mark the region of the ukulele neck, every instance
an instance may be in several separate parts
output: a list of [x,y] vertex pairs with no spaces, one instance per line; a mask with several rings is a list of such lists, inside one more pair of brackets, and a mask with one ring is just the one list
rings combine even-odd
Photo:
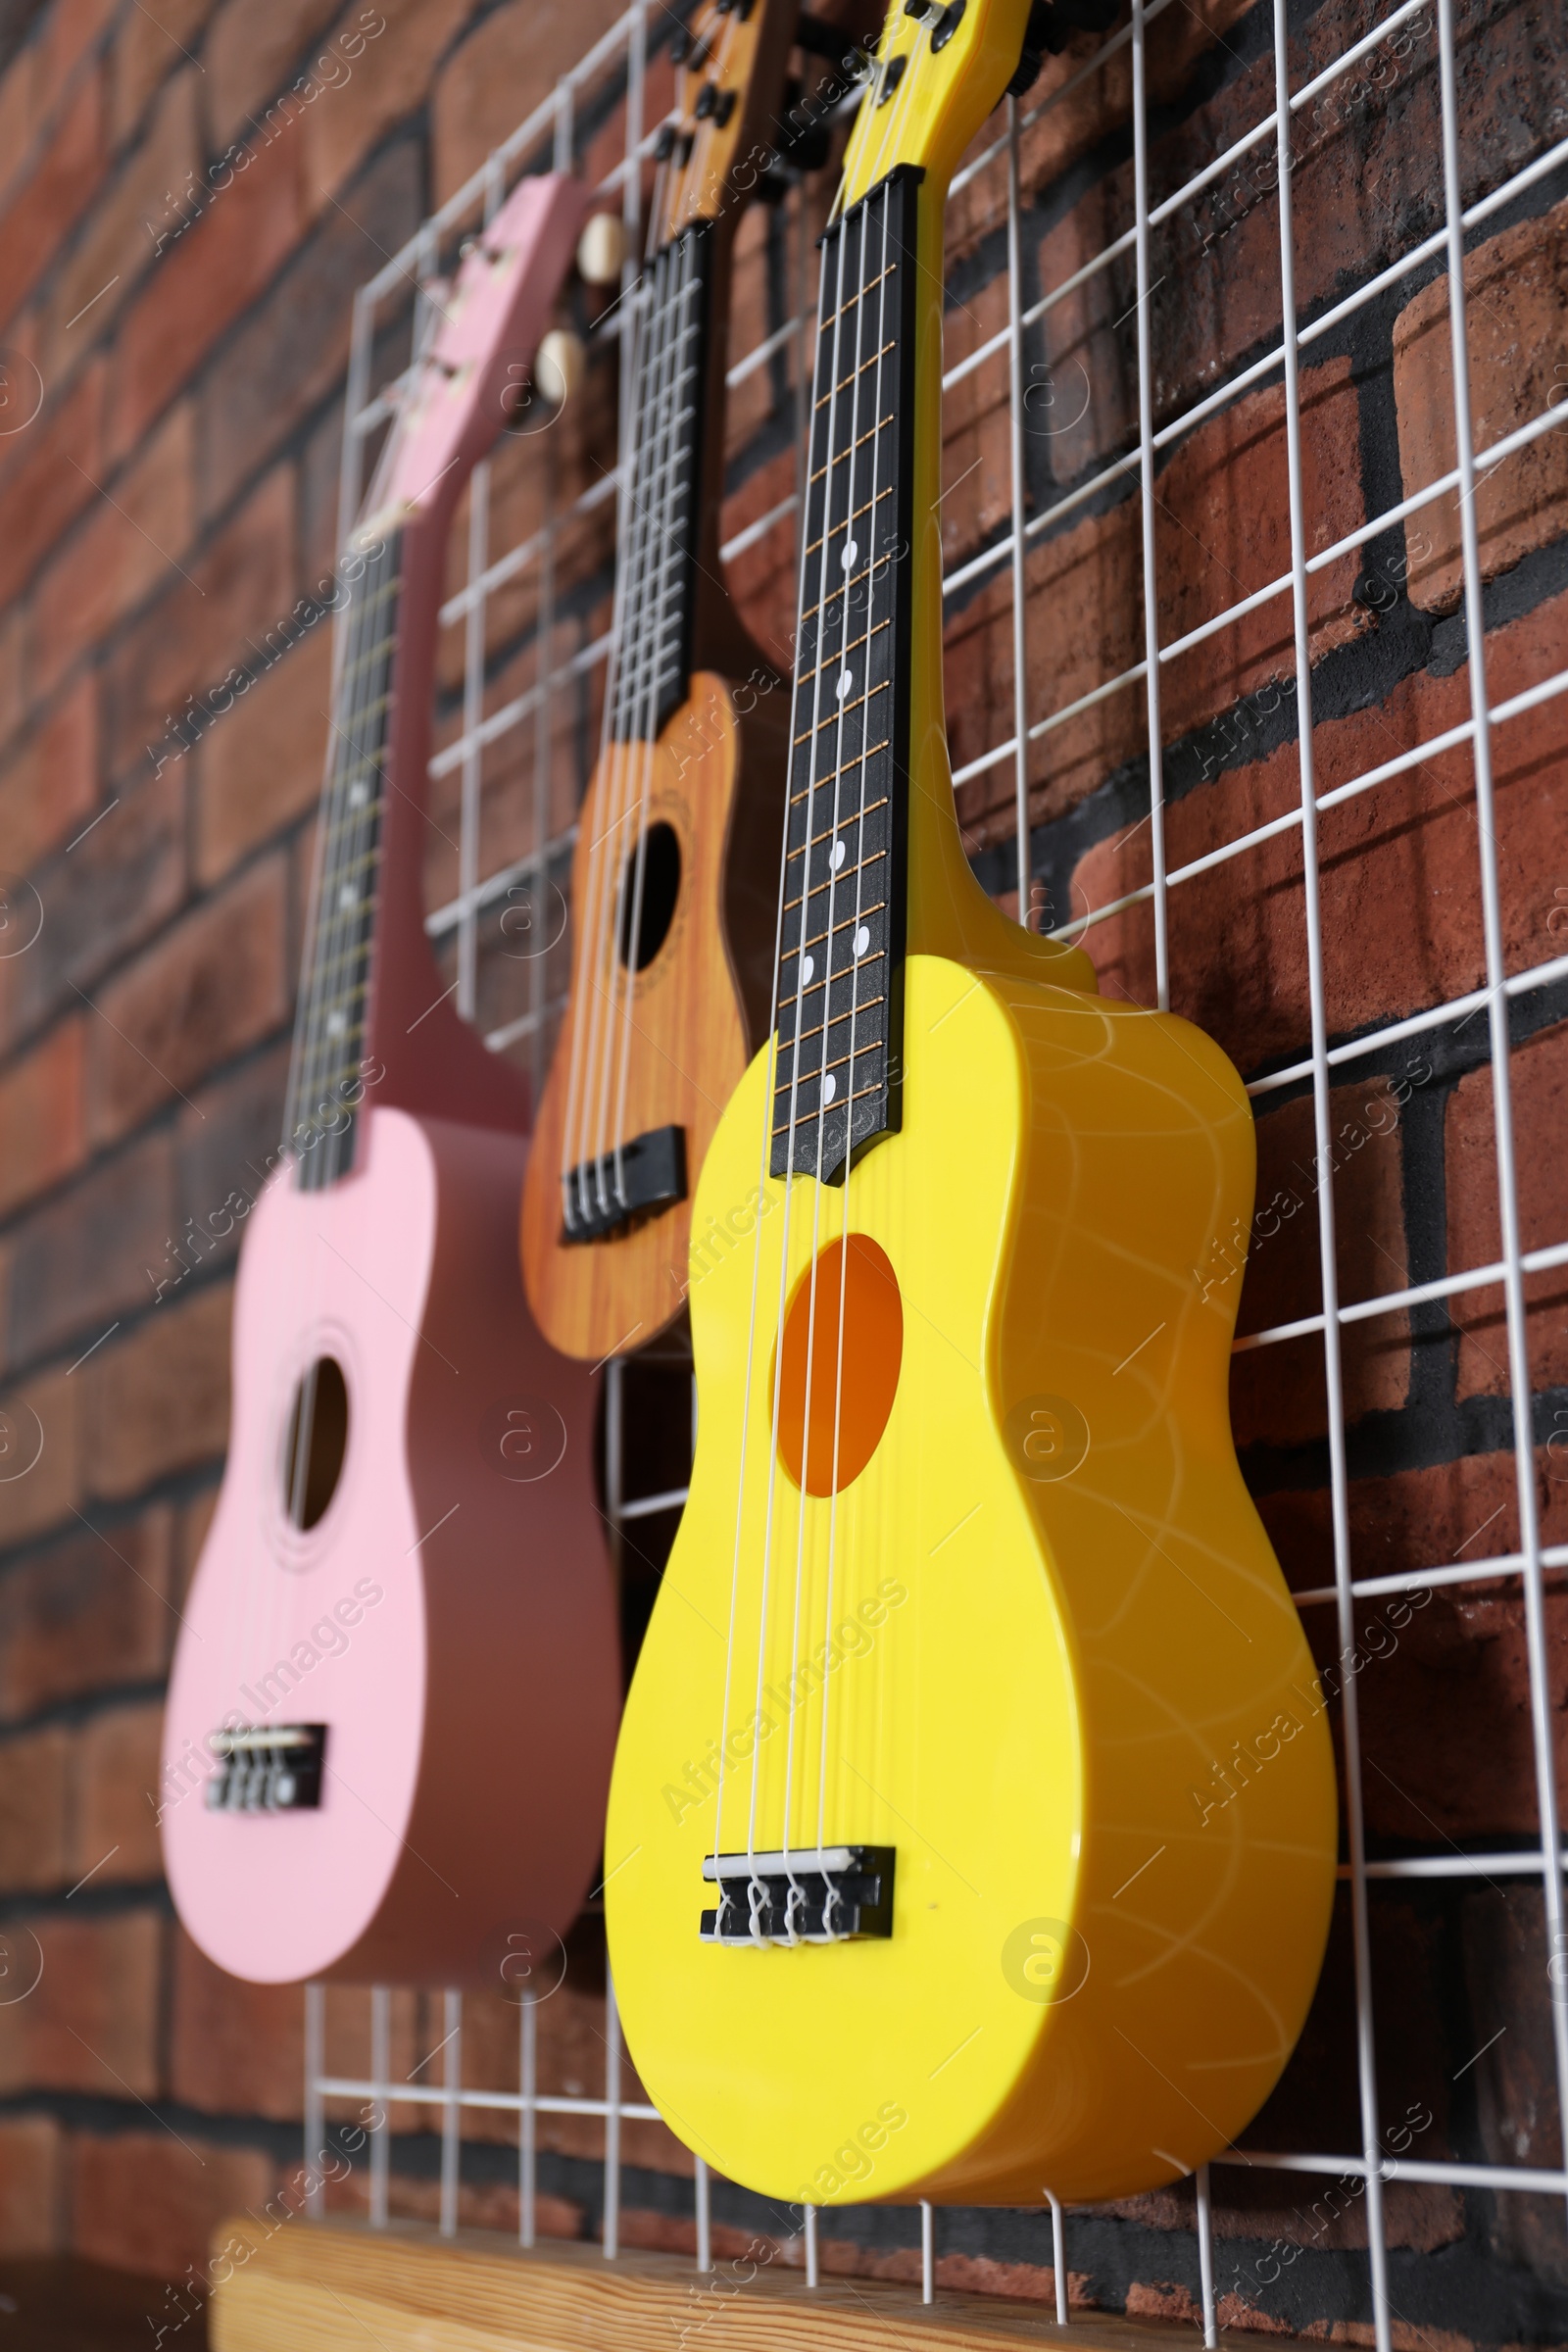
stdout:
[[611,730],[618,741],[651,741],[685,697],[693,662],[693,625],[700,566],[707,414],[710,405],[710,338],[715,237],[713,224],[699,220],[662,246],[649,271],[649,294],[637,336],[634,400],[635,444],[628,454],[630,479],[617,563],[619,657],[612,690]]
[[352,597],[334,693],[327,772],[320,808],[315,902],[302,971],[285,1114],[284,1145],[296,1154],[297,1180],[305,1190],[330,1185],[352,1163],[356,1104],[366,1054],[372,957],[379,906],[395,656],[398,644],[403,565],[401,531],[373,543]]
[[1033,936],[996,907],[973,876],[959,832],[947,749],[944,709],[941,501],[942,252],[946,182],[909,166],[897,168],[837,218],[823,241],[792,724],[790,800],[780,937],[770,1170],[842,1181],[858,1154],[900,1125],[903,1067],[903,971],[907,954],[941,955],[982,970],[1013,971],[1093,991],[1094,967],[1080,950]]

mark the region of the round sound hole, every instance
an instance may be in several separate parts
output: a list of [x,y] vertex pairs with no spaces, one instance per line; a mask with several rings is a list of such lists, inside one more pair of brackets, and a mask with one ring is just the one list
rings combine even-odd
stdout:
[[347,1444],[349,1413],[347,1388],[342,1368],[332,1356],[323,1354],[310,1366],[295,1390],[281,1465],[284,1506],[291,1523],[304,1532],[315,1527],[329,1507],[341,1474]]
[[[674,916],[681,879],[681,853],[677,834],[670,824],[661,820],[650,827],[646,835],[641,908],[636,908],[637,854],[627,858],[621,881],[621,918],[619,952],[621,963],[642,972],[654,959],[665,940]],[[633,953],[633,914],[637,914],[635,948]]]
[[[785,1318],[779,1409],[779,1456],[792,1479],[813,1496],[825,1496],[848,1486],[865,1468],[883,1434],[896,1395],[902,1358],[903,1327],[902,1300],[896,1275],[886,1252],[866,1235],[851,1234],[846,1266],[844,1242],[831,1243],[816,1258],[814,1320],[811,1271],[800,1279]],[[807,1429],[809,1365],[809,1434]]]

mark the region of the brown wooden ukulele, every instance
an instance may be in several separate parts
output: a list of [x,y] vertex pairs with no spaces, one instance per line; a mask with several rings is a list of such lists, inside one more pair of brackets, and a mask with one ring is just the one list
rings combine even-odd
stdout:
[[784,70],[798,27],[798,0],[700,0],[679,62],[679,125],[662,134],[647,262],[634,309],[612,662],[600,758],[580,813],[572,873],[573,974],[568,1005],[540,1108],[522,1201],[521,1255],[528,1298],[543,1333],[564,1353],[594,1360],[647,1343],[678,1314],[685,1297],[692,1191],[721,1110],[769,1026],[775,891],[790,698],[739,620],[721,579],[718,556],[730,259],[741,211],[776,154]]

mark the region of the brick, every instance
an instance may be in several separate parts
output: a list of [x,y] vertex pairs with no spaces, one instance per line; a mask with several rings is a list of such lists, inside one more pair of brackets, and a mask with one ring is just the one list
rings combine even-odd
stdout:
[[615,0],[508,0],[449,55],[436,77],[431,101],[434,201],[441,205],[484,161],[489,152],[551,92],[559,75],[570,68],[614,22],[620,13]]
[[88,1472],[96,1495],[126,1499],[161,1478],[218,1458],[227,1439],[230,1296],[227,1284],[213,1284],[148,1319],[122,1342],[110,1343],[92,1361]]
[[352,80],[322,93],[302,120],[307,199],[313,210],[321,211],[392,125],[417,110],[425,101],[435,66],[470,13],[472,0],[391,0],[391,6],[364,9],[345,21],[345,30],[368,25],[379,15],[386,27],[370,41],[354,68]]
[[0,196],[8,193],[27,163],[38,124],[32,105],[33,57],[29,48],[24,48],[0,77]]
[[201,2113],[256,2115],[287,2122],[301,2117],[304,2058],[303,2008],[298,1984],[261,1984],[236,1980],[216,1967],[182,1932],[175,1933],[171,2086],[174,2098]]
[[0,834],[11,872],[29,873],[51,849],[75,836],[90,819],[97,802],[97,684],[91,675],[78,679],[52,708],[0,769]]
[[233,712],[214,726],[199,748],[196,805],[196,858],[199,880],[206,886],[221,879],[239,859],[314,807],[319,799],[330,706],[332,646],[330,628],[322,623],[260,679]]
[[19,611],[0,616],[0,746],[8,742],[20,724],[30,701],[30,686],[24,673],[23,646],[24,617]]
[[422,212],[422,160],[418,142],[405,137],[376,158],[346,199],[352,218],[330,208],[312,238],[207,370],[202,393],[201,501],[205,514],[223,510],[241,484],[303,418],[339,386],[347,362],[354,294],[371,268],[374,248],[397,251],[417,226]]
[[193,2140],[188,2135],[138,2129],[110,2136],[81,2133],[72,2145],[73,2248],[80,2258],[172,2280],[190,2273],[206,2277],[213,2234],[221,2221],[244,2209],[261,2210],[272,2192],[275,2177],[271,2161],[260,2151]]
[[6,1325],[11,1360],[22,1364],[71,1344],[74,1353],[91,1345],[107,1326],[155,1302],[158,1283],[176,1278],[180,1268],[168,1248],[175,1233],[172,1141],[159,1134],[98,1165],[72,1189],[33,1212],[21,1226]]
[[152,1911],[135,1911],[97,1917],[44,1916],[15,1920],[8,1929],[19,1971],[43,1959],[35,1990],[0,2009],[0,2083],[8,2090],[25,2086],[120,2098],[156,2096],[159,2087],[158,2014],[164,1922]]
[[58,1367],[11,1386],[0,1399],[0,1464],[7,1474],[0,1481],[0,1551],[66,1520],[82,1495],[82,1381]]
[[[1478,247],[1464,262],[1465,296],[1473,446],[1481,454],[1562,397],[1557,355],[1568,346],[1568,205],[1567,199],[1538,220],[1521,222]],[[1401,473],[1406,495],[1452,470],[1455,455],[1448,282],[1446,272],[1418,293],[1398,316],[1394,334],[1394,367]],[[1568,519],[1568,439],[1553,429],[1481,476],[1474,503],[1483,577],[1493,578],[1561,534]],[[1457,492],[1451,491],[1408,516],[1404,526],[1410,559],[1408,592],[1413,603],[1430,612],[1452,611],[1463,595]]]
[[[142,774],[166,761],[176,771],[196,718],[185,708],[194,697],[222,687],[231,665],[260,669],[269,633],[294,610],[294,480],[286,464],[272,469],[192,566],[128,631],[110,667],[111,772],[141,766]],[[175,735],[174,721],[184,718],[185,734]]]
[[80,1011],[81,998],[107,966],[152,935],[181,902],[185,881],[185,822],[180,771],[171,768],[162,777],[126,785],[79,843],[39,874],[37,887],[45,905],[45,923],[36,945],[24,956],[0,963],[0,1041],[13,1042],[57,1008]]
[[0,1718],[14,1720],[86,1693],[156,1680],[166,1671],[177,1623],[172,1577],[172,1521],[169,1509],[160,1506],[125,1521],[92,1511],[90,1526],[70,1518],[70,1534],[46,1551],[36,1552],[0,1578]]
[[102,79],[95,71],[84,76],[64,109],[34,168],[0,220],[0,324],[10,320],[71,226],[81,217],[100,184],[107,167]]
[[[1523,1604],[1506,1583],[1442,1588],[1400,1627],[1388,1599],[1357,1604],[1365,1809],[1369,1833],[1430,1848],[1435,1842],[1536,1836],[1536,1799]],[[1353,1573],[1366,1577],[1507,1555],[1519,1543],[1513,1454],[1498,1451],[1429,1469],[1352,1483],[1349,1495]],[[1331,1585],[1333,1568],[1326,1494],[1280,1494],[1262,1497],[1259,1506],[1292,1587]],[[1559,1766],[1568,1758],[1568,1595],[1551,1592],[1546,1598],[1548,1681]],[[1544,1455],[1538,1456],[1538,1502],[1547,1544],[1568,1537],[1568,1485],[1550,1480]],[[1302,1619],[1320,1664],[1333,1664],[1336,1642],[1332,1610],[1313,1606]]]
[[[1554,2165],[1548,2134],[1560,2139],[1557,2087],[1548,2007],[1539,1989],[1550,1980],[1544,1909],[1537,1886],[1492,1886],[1466,1890],[1459,1927],[1470,2046],[1479,2052],[1473,2067],[1480,2153],[1487,2162],[1513,2165]],[[1524,2266],[1561,2288],[1568,2271],[1568,2255],[1544,2199],[1500,2197],[1487,2227],[1494,2259]]]
[[332,21],[340,0],[283,0],[261,16],[243,0],[228,0],[216,12],[204,45],[204,63],[208,76],[208,102],[215,139],[220,145],[250,133],[270,99],[304,70],[303,52]]
[[[1564,1241],[1562,1173],[1568,1147],[1568,1023],[1539,1033],[1510,1054],[1510,1084],[1520,1242],[1525,1252]],[[1492,1073],[1490,1065],[1461,1078],[1447,1104],[1445,1143],[1448,1270],[1456,1272],[1501,1260]],[[1449,1317],[1461,1332],[1457,1395],[1506,1395],[1509,1389],[1507,1329],[1501,1286],[1458,1296],[1448,1302]],[[1568,1273],[1560,1270],[1524,1276],[1532,1387],[1540,1389],[1568,1383]],[[1568,1454],[1568,1436],[1557,1450]]]
[[216,1482],[208,1491],[198,1495],[180,1511],[173,1564],[173,1591],[176,1603],[182,1605],[195,1572],[216,1508],[219,1491]]
[[115,12],[116,0],[56,0],[43,17],[35,51],[32,100],[39,117],[51,111],[88,50],[96,45],[98,37]]
[[[51,283],[45,308],[43,371],[51,378],[74,363],[81,346],[104,337],[159,256],[161,237],[169,250],[183,216],[170,205],[201,164],[201,141],[197,116],[198,70],[192,64],[167,83],[152,112],[144,133],[100,197],[65,264]],[[147,16],[140,17],[145,30],[176,60],[178,53]]]
[[176,1235],[180,1258],[187,1264],[220,1265],[239,1252],[250,1208],[261,1192],[279,1143],[290,1048],[281,1042],[274,1049],[247,1060],[233,1076],[204,1091],[196,1109],[182,1112],[177,1126],[178,1189]]
[[289,1002],[283,859],[275,857],[246,870],[229,888],[183,918],[100,995],[104,1020],[94,1025],[89,1046],[89,1126],[96,1142],[112,1141],[245,1047],[256,1043],[284,1019]]
[[[1328,1030],[1335,1036],[1460,995],[1480,985],[1485,973],[1471,763],[1462,746],[1321,815],[1319,845]],[[1172,1005],[1212,1033],[1247,1072],[1275,1055],[1304,1051],[1310,1035],[1298,834],[1294,828],[1173,889],[1170,895]],[[1568,710],[1554,700],[1494,731],[1495,808],[1503,936],[1511,966],[1541,959],[1552,905],[1539,848],[1560,825],[1557,779],[1568,739]],[[1319,795],[1469,717],[1468,671],[1444,678],[1420,672],[1400,682],[1382,705],[1318,724],[1314,736]],[[1173,870],[1299,806],[1296,746],[1290,743],[1264,760],[1215,776],[1167,808],[1167,868]],[[1558,662],[1568,601],[1559,597],[1488,638],[1488,682],[1494,703],[1540,681]],[[1146,1004],[1154,1001],[1152,920],[1147,903],[1083,934],[1104,987]],[[1078,916],[1148,880],[1148,826],[1097,845],[1079,863],[1071,889]]]
[[188,403],[176,408],[99,501],[90,515],[51,563],[40,583],[35,604],[35,647],[40,684],[46,692],[84,650],[108,636],[119,622],[164,581],[189,548],[194,529],[193,418]]
[[0,1743],[0,1887],[8,1894],[41,1891],[67,1884],[70,1870],[70,1830],[74,1738],[63,1726],[53,1726]]
[[0,1133],[8,1139],[5,1156],[0,1161],[0,1216],[8,1216],[22,1203],[66,1176],[79,1162],[84,1147],[82,1088],[83,1044],[80,1018],[62,1021],[33,1051],[0,1074]]
[[101,440],[105,370],[101,362],[91,363],[58,405],[18,437],[0,479],[7,527],[0,548],[0,603],[9,602],[32,572],[38,561],[97,494],[94,485],[102,476]]
[[[1346,1304],[1402,1288],[1407,1284],[1399,1103],[1388,1080],[1376,1079],[1331,1091],[1331,1144],[1340,1297]],[[1311,1097],[1302,1097],[1259,1119],[1256,1203],[1237,1329],[1250,1334],[1317,1313],[1322,1308],[1314,1122]],[[1232,1359],[1232,1422],[1237,1444],[1300,1444],[1327,1431],[1323,1340],[1314,1336],[1243,1352]],[[1341,1333],[1346,1420],[1401,1407],[1409,1396],[1409,1317],[1401,1313]],[[1236,1244],[1222,1237],[1202,1273],[1221,1290],[1235,1281]]]
[[25,2115],[0,2121],[0,2254],[11,2257],[52,2254],[60,2248],[63,2232],[66,2147],[60,2124],[50,2115]]
[[91,1872],[94,1886],[118,1882],[140,1884],[161,1880],[163,1868],[158,1820],[163,1704],[157,1700],[96,1714],[81,1733],[78,1752],[74,1869],[77,1874]]
[[213,0],[166,0],[155,21],[144,9],[127,12],[120,27],[111,58],[111,111],[115,145],[121,147],[138,125],[150,95],[172,74],[176,74],[198,46],[198,37]]
[[256,152],[225,185],[217,188],[205,213],[165,255],[150,284],[126,319],[116,344],[117,385],[111,426],[115,449],[129,450],[227,326],[267,285],[296,242],[303,226],[298,183],[300,157],[295,142],[283,141]]
[[[1160,643],[1168,646],[1289,571],[1290,562],[1283,396],[1269,388],[1245,397],[1184,441],[1157,478],[1156,561]],[[1135,498],[1033,547],[1026,564],[1031,710],[1041,715],[1065,707],[1143,658],[1141,522]],[[1170,742],[1294,668],[1290,598],[1286,593],[1211,636],[1161,672],[1162,732]],[[953,760],[958,767],[1011,732],[1012,677],[1011,570],[1004,565],[947,634]],[[1346,362],[1302,371],[1303,496],[1311,551],[1332,543],[1362,519],[1356,398]],[[1067,810],[1147,742],[1147,713],[1142,684],[1119,693],[1045,737],[1033,752],[1035,822]],[[994,403],[947,444],[943,467],[953,481],[979,458],[978,536],[1004,517],[1010,494],[1004,380],[994,388]],[[1371,616],[1350,602],[1357,562],[1351,557],[1314,577],[1308,601],[1313,664],[1371,625]],[[960,791],[959,817],[990,835],[1012,825],[1011,769],[998,766]],[[950,565],[967,551],[956,544],[946,552]]]

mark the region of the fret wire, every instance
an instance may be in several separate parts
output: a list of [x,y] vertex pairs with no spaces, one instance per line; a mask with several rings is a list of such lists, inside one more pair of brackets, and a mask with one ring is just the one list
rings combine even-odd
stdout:
[[892,737],[885,737],[875,745],[868,747],[861,753],[855,754],[838,767],[816,780],[814,785],[804,786],[790,796],[790,807],[810,797],[811,792],[836,781],[863,760],[867,762],[889,747]]
[[[797,671],[797,679],[803,684],[826,668],[830,661],[844,665],[860,647],[869,643],[870,638],[893,625],[893,616],[889,615],[882,619],[872,622],[862,635],[853,640],[839,651],[813,665],[810,669]],[[832,723],[831,713],[827,723]]]
[[803,743],[816,738],[834,723],[835,715],[842,718],[870,700],[872,696],[888,689],[894,682],[890,679],[884,679],[867,688],[862,695],[846,700],[837,714],[830,714],[825,720],[794,738],[792,748],[797,748]]
[[[807,848],[814,850],[824,842],[842,837],[852,826],[861,823],[878,809],[889,805],[891,795],[885,794],[876,801],[867,803],[853,811],[831,821],[826,827],[811,837],[808,844],[792,846],[788,855],[792,860],[803,857]],[[828,887],[826,880],[810,886],[813,890]],[[870,855],[882,855],[879,850]]]
[[837,309],[821,320],[819,328],[819,342],[829,329],[844,319],[850,311],[888,277],[896,272],[898,263],[890,263],[871,278],[851,292]]
[[[812,483],[822,479],[835,466],[852,459],[858,449],[897,419],[891,415],[877,420],[853,442],[843,449],[832,453],[824,465],[809,475],[808,480]],[[823,536],[830,536],[833,525]]]
[[[885,499],[897,497],[897,484],[891,484],[874,492],[872,497],[850,511],[842,520],[830,526],[822,537],[830,537],[837,531],[847,530]],[[824,540],[820,537],[809,542],[805,552],[808,556],[818,552]],[[873,559],[872,568],[879,560],[886,564],[890,559]],[[824,602],[830,602],[839,591],[835,589]],[[809,610],[814,613],[819,608],[814,606]]]
[[[651,569],[659,583],[648,607],[654,616],[651,626],[639,612],[630,662],[619,666],[612,701],[612,720],[616,731],[635,714],[652,691],[656,713],[661,686],[671,666],[667,638],[679,622],[686,584],[678,567],[669,577],[670,550],[683,557],[690,552],[679,547],[676,510],[685,508],[691,496],[690,470],[694,453],[687,429],[697,416],[697,403],[689,402],[662,417],[653,438],[640,452],[632,485],[633,516],[628,549],[629,566],[642,594]],[[705,282],[697,267],[662,299],[638,371],[638,391],[646,406],[647,387],[681,344],[701,326],[701,318],[689,318],[671,336],[667,329],[680,305]],[[680,399],[683,386],[701,371],[699,361],[682,364],[659,395],[659,406]],[[659,258],[668,270],[676,268],[677,239]],[[664,612],[673,592],[677,601],[674,614]]]
[[[858,999],[854,1006],[829,1016],[826,1022],[818,1022],[811,1027],[799,1033],[799,1045],[804,1047],[811,1038],[820,1037],[825,1029],[829,1031],[847,1021],[854,1021],[862,1013],[868,1015],[887,1001],[885,993],[876,996]],[[874,1050],[871,1046],[856,1046],[852,1052],[858,1054]],[[794,1049],[797,1039],[792,1031],[791,1043],[783,1051],[788,1052]],[[812,983],[805,994],[814,994],[818,984]],[[796,1001],[804,1004],[804,995]]]
[[[826,1107],[831,1111],[839,1111],[842,1103],[846,1105],[881,1094],[882,1082],[878,1079],[858,1088],[852,1086],[849,1094]],[[772,1140],[789,1133],[791,1122],[787,1119],[770,1130]],[[810,1124],[819,1116],[820,1112],[808,1112],[796,1123],[797,1133],[802,1126]],[[877,1047],[868,1046],[855,1050],[858,1057],[877,1050]],[[850,1056],[845,1056],[827,1064],[828,1069],[838,1069]],[[810,1080],[804,1080],[802,1084],[808,1084]]]
[[[852,573],[818,603],[805,609],[801,615],[802,627],[821,610],[824,605],[831,605],[839,596],[849,594],[865,582],[871,582],[873,594],[877,583],[875,576],[879,559],[874,559],[864,569]],[[846,516],[846,525],[834,525],[835,529],[845,527],[857,517]],[[878,501],[889,493],[880,491],[877,495]],[[812,545],[820,547],[819,540]]]
[[[883,899],[860,906],[858,913],[853,912],[834,924],[832,928],[835,938],[844,931],[862,924],[871,916],[882,913],[889,903]],[[826,929],[808,934],[796,947],[787,948],[782,952],[781,962],[803,955],[820,946],[828,936]],[[873,952],[868,951],[864,960],[869,962],[885,953],[884,949],[879,948]],[[865,861],[874,863],[874,858]]]
[[873,368],[878,368],[888,353],[897,348],[896,337],[853,368],[848,375],[813,403],[813,407],[817,409],[824,407],[840,392],[846,389]]

